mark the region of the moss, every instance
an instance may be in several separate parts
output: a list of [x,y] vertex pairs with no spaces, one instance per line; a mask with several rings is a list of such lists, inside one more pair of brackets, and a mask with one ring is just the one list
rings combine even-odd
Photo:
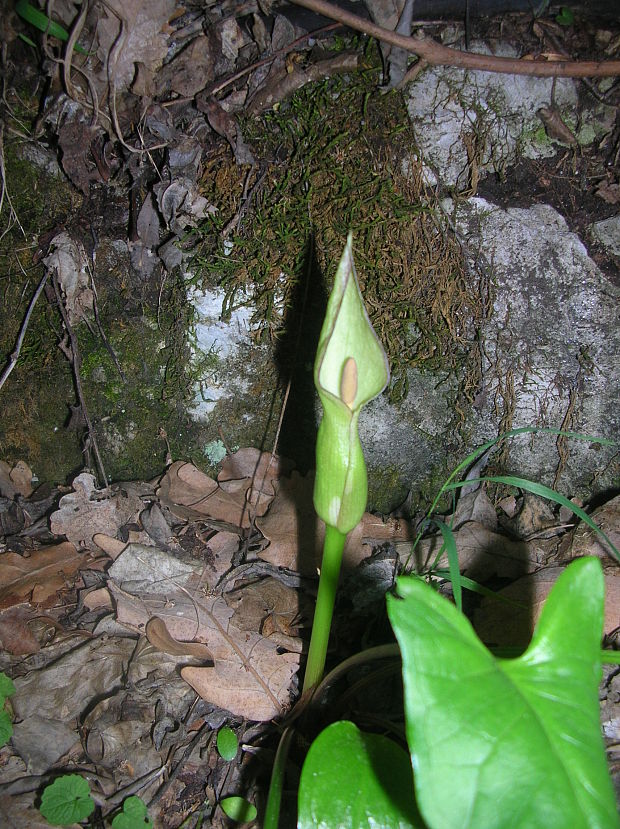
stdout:
[[372,467],[368,469],[368,484],[369,488],[368,499],[368,509],[387,515],[406,500],[409,489],[408,483],[403,477],[402,471],[396,466],[385,465],[380,467]]
[[[81,375],[85,400],[109,478],[148,478],[161,472],[168,448],[164,434],[175,457],[184,457],[195,451],[198,429],[186,413],[186,403],[191,397],[196,376],[192,374],[186,334],[193,312],[187,303],[183,279],[168,279],[161,289],[158,283],[140,284],[132,273],[126,251],[101,238],[97,252],[96,280],[100,329],[91,317],[90,330],[83,322],[75,325],[82,360]],[[1,391],[3,416],[0,422],[0,456],[12,462],[21,458],[29,462],[40,480],[63,482],[86,463],[82,451],[85,427],[70,415],[77,402],[71,366],[57,345],[63,329],[58,312],[42,294],[30,320],[18,363]],[[43,266],[33,264],[32,257],[36,249],[25,241],[40,235],[44,242],[46,230],[56,231],[63,223],[77,231],[80,226],[73,217],[82,211],[83,199],[61,178],[47,173],[20,157],[15,146],[4,144],[8,191],[26,237],[15,222],[0,241],[1,295],[4,325],[0,329],[0,351],[10,355],[35,286],[43,274]],[[124,373],[123,380],[112,356],[110,348]]]
[[467,359],[467,339],[483,312],[476,286],[470,283],[458,243],[444,227],[433,206],[435,196],[423,185],[422,168],[402,97],[398,92],[380,93],[377,68],[368,65],[354,76],[339,76],[305,87],[276,109],[243,123],[244,134],[260,158],[278,158],[264,173],[249,170],[245,190],[252,193],[251,208],[244,213],[243,229],[231,237],[233,251],[225,250],[219,234],[241,207],[244,184],[228,155],[215,155],[205,171],[204,193],[219,209],[198,232],[202,238],[196,263],[198,279],[225,289],[224,313],[251,298],[256,310],[253,320],[258,340],[276,342],[285,336],[302,279],[308,239],[314,234],[318,279],[332,279],[349,228],[354,232],[355,255],[361,284],[372,321],[387,350],[392,369],[391,400],[396,401],[407,395],[407,368],[456,371]]

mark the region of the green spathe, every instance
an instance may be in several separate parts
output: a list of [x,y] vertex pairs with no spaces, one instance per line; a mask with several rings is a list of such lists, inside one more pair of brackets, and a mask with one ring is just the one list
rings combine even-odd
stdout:
[[314,503],[317,514],[327,524],[346,534],[358,524],[366,508],[367,496],[367,479],[364,458],[358,434],[358,420],[361,407],[382,392],[389,379],[387,358],[367,316],[357,280],[352,251],[352,235],[349,234],[329,300],[318,346],[314,370],[314,380],[323,406],[324,414],[317,436],[317,469],[314,493]]

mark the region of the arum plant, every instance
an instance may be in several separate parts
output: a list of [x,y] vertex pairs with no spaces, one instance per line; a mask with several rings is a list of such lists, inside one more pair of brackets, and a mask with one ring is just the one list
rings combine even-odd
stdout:
[[358,421],[362,407],[383,391],[389,379],[389,369],[385,352],[368,318],[358,284],[352,252],[352,237],[350,233],[336,275],[319,340],[314,369],[314,380],[323,408],[323,416],[317,436],[314,505],[318,516],[325,522],[326,528],[318,592],[304,683],[304,692],[315,686],[322,679],[337,586],[346,536],[360,521],[366,508],[367,496],[367,473],[358,431]]

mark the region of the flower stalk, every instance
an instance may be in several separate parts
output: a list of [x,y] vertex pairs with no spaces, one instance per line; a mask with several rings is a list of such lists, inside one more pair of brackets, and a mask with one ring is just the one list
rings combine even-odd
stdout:
[[314,380],[323,408],[323,416],[317,436],[314,504],[317,514],[327,524],[315,614],[303,688],[304,692],[316,685],[322,678],[336,593],[346,536],[361,520],[367,504],[367,479],[366,466],[358,432],[358,421],[362,406],[382,392],[389,379],[387,358],[368,318],[358,284],[352,253],[352,238],[349,234],[329,300],[318,346],[314,369]]

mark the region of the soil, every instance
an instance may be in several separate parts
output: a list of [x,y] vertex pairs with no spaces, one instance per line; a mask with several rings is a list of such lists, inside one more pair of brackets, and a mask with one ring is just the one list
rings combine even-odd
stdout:
[[555,208],[565,219],[570,230],[578,235],[586,246],[590,256],[601,270],[614,285],[620,285],[620,274],[618,263],[605,247],[590,238],[589,229],[591,224],[617,215],[617,206],[608,204],[596,193],[596,189],[609,171],[609,160],[605,155],[586,153],[577,156],[571,149],[559,150],[557,157],[533,160],[522,160],[508,170],[502,180],[489,175],[480,182],[476,194],[504,208],[527,208],[535,204],[548,204]]

